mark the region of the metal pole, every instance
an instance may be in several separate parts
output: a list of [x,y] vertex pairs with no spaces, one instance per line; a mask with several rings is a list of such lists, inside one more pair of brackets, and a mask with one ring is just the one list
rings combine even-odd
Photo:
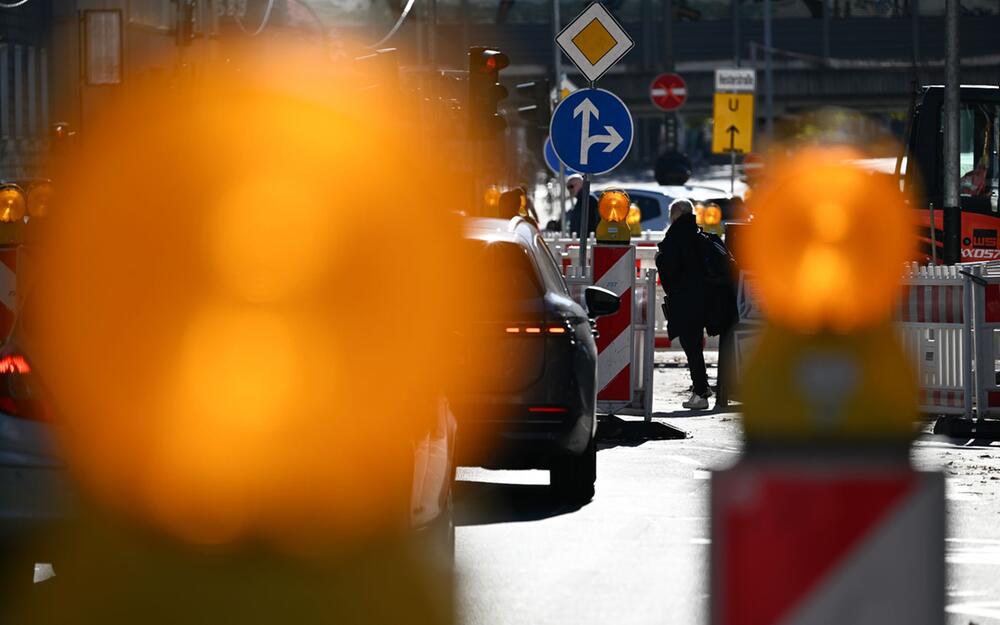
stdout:
[[428,57],[429,64],[432,70],[437,68],[437,25],[437,0],[428,0],[428,10],[427,14],[428,30]]
[[[586,270],[587,248],[589,236],[590,181],[591,176],[587,173],[583,173],[583,185],[581,190],[580,227],[580,249],[579,264],[584,276],[586,275]],[[588,86],[592,89],[595,88],[595,82],[590,82]]]
[[559,216],[561,224],[561,232],[567,233],[568,223],[566,205],[566,181],[565,168],[564,164],[560,160],[559,167],[558,181],[559,187]]
[[822,7],[822,54],[824,61],[828,60],[830,56],[830,25],[831,21],[830,17],[831,7],[831,0],[823,0]]
[[959,187],[960,178],[959,111],[958,22],[958,8],[959,0],[946,0],[945,29],[945,80],[943,134],[944,186],[943,227],[944,231],[943,258],[945,264],[954,264],[960,262],[960,241],[961,221]]
[[934,206],[934,202],[929,202],[929,225],[930,223],[929,231],[931,242],[932,265],[937,265],[937,252],[936,229],[936,224]]
[[665,71],[670,72],[674,70],[675,65],[673,39],[672,33],[673,29],[673,4],[672,0],[663,0],[662,4],[663,34],[663,62]]
[[732,0],[733,41],[733,49],[734,67],[740,67],[740,3],[739,5],[740,0]]
[[731,158],[731,165],[730,188],[730,192],[731,196],[735,194],[735,174],[736,158],[736,154],[735,150],[730,152]]
[[586,276],[586,271],[587,249],[589,237],[589,221],[590,175],[585,173],[583,176],[583,185],[580,194],[581,199],[580,220],[580,243],[579,266],[582,273],[581,276]]
[[764,0],[764,32],[765,78],[765,135],[769,145],[773,139],[774,104],[773,83],[772,29],[772,5],[771,0]]
[[[561,29],[561,22],[559,0],[552,0],[553,61],[555,99],[556,105],[560,101],[562,92],[561,83],[561,52],[557,43],[556,39]],[[559,193],[559,205],[561,225],[561,231],[565,234],[567,229],[566,206],[566,178],[564,165],[560,160],[558,177]]]
[[919,0],[910,0],[911,22],[912,52],[912,59],[914,66],[918,66],[920,62],[919,27],[920,22],[919,18],[920,12]]

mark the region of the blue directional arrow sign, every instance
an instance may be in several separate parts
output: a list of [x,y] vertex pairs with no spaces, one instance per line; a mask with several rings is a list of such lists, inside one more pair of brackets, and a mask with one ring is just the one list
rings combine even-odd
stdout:
[[[552,144],[551,137],[547,137],[544,146],[543,153],[545,162],[548,168],[555,174],[559,174],[560,164],[560,160],[556,154]],[[564,173],[567,175],[571,175],[578,172],[564,165]]]
[[625,104],[614,93],[601,89],[583,89],[574,92],[560,102],[553,113],[550,124],[550,134],[554,150],[559,159],[568,167],[582,173],[599,174],[611,171],[623,161],[629,152],[634,136],[632,118]]

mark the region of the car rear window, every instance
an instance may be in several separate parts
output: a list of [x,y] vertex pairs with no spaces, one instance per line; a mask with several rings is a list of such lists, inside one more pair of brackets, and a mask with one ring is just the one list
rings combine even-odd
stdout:
[[528,251],[516,243],[504,241],[487,242],[483,241],[468,241],[468,258],[475,275],[480,277],[480,283],[492,297],[505,301],[523,301],[541,298],[544,294],[536,269]]
[[660,203],[656,198],[635,194],[630,196],[631,201],[637,205],[640,210],[642,221],[646,221],[659,218],[662,214]]

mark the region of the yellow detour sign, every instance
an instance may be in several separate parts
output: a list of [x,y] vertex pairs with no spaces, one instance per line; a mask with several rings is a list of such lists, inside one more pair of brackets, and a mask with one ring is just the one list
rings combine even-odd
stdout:
[[754,93],[716,93],[714,95],[714,122],[712,152],[717,154],[734,152],[741,153],[748,153],[752,151],[752,144],[754,117],[753,111],[754,105]]
[[827,442],[908,442],[914,435],[917,416],[917,388],[914,365],[898,343],[890,322],[848,335],[829,333],[810,335],[773,325],[767,327],[741,381],[744,404],[744,427],[748,441],[788,442],[822,441]]

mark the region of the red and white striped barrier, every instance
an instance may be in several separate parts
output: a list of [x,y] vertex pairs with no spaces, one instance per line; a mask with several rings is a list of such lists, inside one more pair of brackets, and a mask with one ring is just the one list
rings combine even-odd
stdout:
[[727,470],[713,473],[711,503],[711,625],[801,625],[826,624],[877,625],[900,622],[909,625],[940,625],[944,624],[945,552],[944,477],[937,473],[920,473],[884,462],[774,461],[744,462]]
[[620,308],[615,314],[597,318],[598,336],[596,340],[598,352],[598,402],[626,405],[632,401],[631,366],[633,354],[632,308],[636,274],[635,267],[635,246],[598,244],[593,248],[594,284],[612,291],[620,297]]
[[[632,242],[636,251],[636,257],[635,261],[637,273],[641,278],[647,270],[656,270],[655,257],[658,250],[657,246],[663,236],[662,232],[648,231],[642,233],[641,237],[633,237]],[[561,260],[564,275],[569,275],[568,271],[571,264],[576,262],[579,254],[579,238],[546,233],[545,240],[556,258]],[[667,332],[667,324],[661,308],[658,303],[653,307],[654,333],[654,349],[669,349],[672,345]],[[587,250],[593,250],[596,242],[592,236]],[[592,260],[592,255],[588,255],[588,267]],[[659,277],[655,284],[660,285]]]
[[[623,304],[618,315],[598,320],[599,337],[597,343],[599,351],[598,372],[598,411],[610,414],[639,414],[648,421],[652,419],[656,313],[659,299],[655,269],[648,269],[619,283],[629,262],[628,246],[606,246],[617,249],[605,258],[597,261],[599,275],[605,275],[605,281],[599,285],[621,294]],[[591,266],[581,268],[571,264],[567,268],[566,281],[571,293],[582,305],[584,288],[593,284]],[[607,324],[604,319],[620,324],[627,322],[631,345],[628,351],[618,351],[625,339],[614,324]],[[622,359],[628,356],[627,375],[623,372]],[[596,250],[604,246],[596,246],[592,252],[599,257],[603,253]],[[627,395],[621,384],[628,384],[629,390]]]

